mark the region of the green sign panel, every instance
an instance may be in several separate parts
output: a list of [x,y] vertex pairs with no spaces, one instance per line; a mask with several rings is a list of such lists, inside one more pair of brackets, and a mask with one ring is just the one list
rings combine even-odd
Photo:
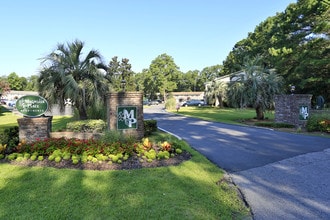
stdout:
[[23,96],[17,100],[16,105],[17,111],[26,116],[29,116],[34,117],[39,116],[45,113],[48,109],[48,104],[46,100],[42,97],[35,95],[25,95],[27,96]]
[[307,120],[309,115],[309,111],[308,106],[300,106],[299,109],[299,120]]
[[118,130],[131,129],[136,129],[137,127],[137,107],[133,106],[119,106],[117,109],[117,128]]

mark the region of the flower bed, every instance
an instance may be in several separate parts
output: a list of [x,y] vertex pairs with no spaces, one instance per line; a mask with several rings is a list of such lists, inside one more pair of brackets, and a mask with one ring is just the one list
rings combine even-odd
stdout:
[[137,141],[128,139],[122,142],[118,141],[107,143],[101,140],[90,139],[84,140],[72,138],[63,138],[50,138],[45,140],[41,140],[31,143],[19,143],[12,153],[5,156],[1,154],[6,160],[12,163],[34,166],[51,166],[61,168],[94,169],[102,170],[107,169],[129,169],[170,165],[177,164],[190,158],[190,154],[182,150],[180,143],[175,141],[171,142],[166,141],[154,143],[147,138],[145,138],[138,142]]

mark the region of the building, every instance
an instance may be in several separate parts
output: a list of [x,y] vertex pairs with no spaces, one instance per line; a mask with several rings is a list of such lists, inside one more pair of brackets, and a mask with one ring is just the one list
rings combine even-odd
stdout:
[[39,95],[38,92],[32,91],[19,91],[11,90],[11,91],[5,94],[2,94],[1,99],[1,104],[5,104],[9,106],[11,106],[16,103],[16,100],[23,96],[28,95]]
[[[246,76],[246,73],[243,71],[237,71],[237,72],[226,75],[219,77],[218,77],[211,81],[206,82],[205,85],[205,91],[207,92],[213,85],[217,83],[222,82],[228,85],[230,82],[234,82],[239,81],[244,78],[245,80]],[[219,100],[217,99],[215,99],[215,106],[218,106],[219,104]]]
[[204,102],[204,91],[200,91],[198,92],[171,92],[171,93],[176,100],[178,104],[179,103],[180,103],[184,101],[196,99],[197,100],[203,100]]

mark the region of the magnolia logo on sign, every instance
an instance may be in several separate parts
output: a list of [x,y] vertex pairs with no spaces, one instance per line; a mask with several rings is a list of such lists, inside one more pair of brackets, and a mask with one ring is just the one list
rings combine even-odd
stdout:
[[120,129],[136,129],[137,127],[137,107],[131,106],[119,106],[117,110],[117,128]]
[[48,109],[48,102],[43,97],[35,95],[25,95],[27,96],[23,96],[17,100],[16,105],[16,109],[22,114],[26,116],[34,117],[39,116],[45,113]]
[[309,115],[308,106],[300,106],[299,113],[299,120],[307,120]]

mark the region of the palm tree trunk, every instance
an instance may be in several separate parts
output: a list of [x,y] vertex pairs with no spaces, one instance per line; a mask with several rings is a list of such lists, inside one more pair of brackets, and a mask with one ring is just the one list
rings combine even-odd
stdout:
[[218,95],[217,99],[218,97],[219,107],[222,108],[223,108],[223,100],[221,95]]
[[257,105],[256,110],[256,116],[258,120],[263,120],[264,118],[264,113],[262,108],[261,105]]
[[79,110],[78,108],[79,116],[80,120],[87,120],[88,119],[87,115],[87,111],[82,108],[80,108]]
[[80,119],[81,120],[86,120],[87,118],[87,114],[86,99],[86,92],[85,88],[82,88],[82,99],[81,108],[79,109]]

